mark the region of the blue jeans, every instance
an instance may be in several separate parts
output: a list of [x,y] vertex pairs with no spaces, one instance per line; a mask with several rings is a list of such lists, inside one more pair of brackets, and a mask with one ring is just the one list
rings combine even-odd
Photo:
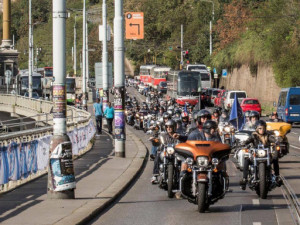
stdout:
[[151,153],[152,155],[156,155],[157,151],[159,146],[153,146],[152,144]]

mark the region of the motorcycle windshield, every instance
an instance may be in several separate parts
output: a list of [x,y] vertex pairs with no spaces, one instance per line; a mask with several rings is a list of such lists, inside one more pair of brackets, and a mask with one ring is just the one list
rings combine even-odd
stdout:
[[198,156],[207,156],[210,160],[213,158],[217,158],[219,159],[225,156],[230,154],[231,149],[229,145],[221,143],[222,142],[206,141],[186,141],[185,143],[181,143],[175,146],[175,151],[179,154],[185,155],[194,158],[195,161]]

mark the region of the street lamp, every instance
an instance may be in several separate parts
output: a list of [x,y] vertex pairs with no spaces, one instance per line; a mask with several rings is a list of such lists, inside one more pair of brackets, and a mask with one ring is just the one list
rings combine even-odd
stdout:
[[212,3],[212,20],[211,20],[210,21],[210,56],[212,53],[212,21],[213,19],[214,21],[214,3],[213,1],[205,0],[201,0],[199,1],[205,2]]

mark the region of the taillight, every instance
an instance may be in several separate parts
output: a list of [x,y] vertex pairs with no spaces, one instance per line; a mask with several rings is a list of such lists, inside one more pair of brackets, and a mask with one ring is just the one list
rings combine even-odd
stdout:
[[288,116],[288,108],[286,108],[285,111],[285,115]]

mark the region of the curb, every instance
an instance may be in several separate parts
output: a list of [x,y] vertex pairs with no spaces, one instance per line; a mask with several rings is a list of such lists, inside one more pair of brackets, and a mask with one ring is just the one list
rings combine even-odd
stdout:
[[128,133],[130,134],[138,149],[138,151],[131,163],[121,176],[114,181],[109,187],[102,192],[98,194],[95,198],[91,200],[84,205],[76,209],[74,212],[53,224],[57,225],[63,225],[70,224],[83,225],[90,221],[102,212],[126,191],[126,190],[135,180],[143,169],[147,162],[148,151],[146,147],[137,136],[135,136],[132,132],[127,130]]

